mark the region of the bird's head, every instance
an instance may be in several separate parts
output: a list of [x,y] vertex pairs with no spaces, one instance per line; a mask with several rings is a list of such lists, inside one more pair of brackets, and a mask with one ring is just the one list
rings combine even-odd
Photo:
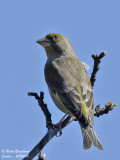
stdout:
[[58,56],[69,54],[70,56],[71,52],[74,52],[70,43],[68,39],[65,37],[57,33],[51,33],[49,34],[48,34],[44,37],[38,40],[37,39],[37,43],[41,45],[43,47],[44,47],[45,50],[49,59],[50,58],[57,56],[55,57],[60,57]]

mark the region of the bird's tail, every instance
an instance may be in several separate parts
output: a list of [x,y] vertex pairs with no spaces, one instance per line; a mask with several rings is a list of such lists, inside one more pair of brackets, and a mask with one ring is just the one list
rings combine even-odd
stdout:
[[81,128],[83,137],[83,148],[87,150],[88,149],[93,145],[98,148],[98,149],[103,150],[103,148],[100,142],[99,143],[99,139],[98,139],[94,130],[93,127],[89,126],[88,126],[85,128],[83,128],[80,124]]

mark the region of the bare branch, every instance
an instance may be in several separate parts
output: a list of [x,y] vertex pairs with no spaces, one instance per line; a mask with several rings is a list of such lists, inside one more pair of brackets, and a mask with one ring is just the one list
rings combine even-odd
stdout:
[[[59,131],[59,128],[56,127],[52,128],[54,127],[50,124],[52,124],[51,115],[46,104],[45,105],[43,100],[44,98],[44,93],[42,92],[40,92],[40,98],[37,93],[29,92],[28,95],[30,96],[34,96],[36,100],[37,98],[38,102],[38,103],[44,114],[46,118],[46,126],[48,129],[48,130],[45,136],[40,141],[32,150],[23,160],[32,160],[44,147],[54,136],[56,136]],[[63,129],[65,127],[75,119],[69,116],[62,122],[61,127]]]
[[106,52],[101,52],[103,53],[100,53],[99,57],[97,54],[93,54],[92,57],[94,61],[93,72],[92,72],[90,80],[91,82],[92,87],[94,87],[94,84],[96,80],[96,76],[97,72],[99,69],[100,68],[99,65],[101,61],[99,60],[102,59],[106,54]]
[[47,128],[51,127],[52,122],[51,118],[51,114],[48,109],[47,104],[44,104],[44,100],[43,102],[44,98],[44,93],[42,92],[40,92],[40,97],[36,94],[38,93],[28,92],[28,96],[34,96],[36,100],[37,98],[38,102],[38,103],[46,118],[46,126]]

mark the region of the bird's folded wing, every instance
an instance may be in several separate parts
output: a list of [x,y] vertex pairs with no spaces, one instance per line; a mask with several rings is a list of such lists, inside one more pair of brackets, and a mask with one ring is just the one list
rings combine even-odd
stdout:
[[[88,119],[88,115],[89,117],[90,112],[87,106],[88,103],[92,103],[91,98],[93,98],[92,92],[89,91],[88,93],[86,90],[86,94],[83,94],[83,89],[80,88],[82,88],[79,84],[73,88],[72,89],[68,91],[69,90],[62,90],[62,93],[60,89],[60,92],[59,89],[56,89],[56,92],[53,93],[55,98],[56,98],[56,99],[62,106],[67,112],[68,109],[68,113],[72,114],[74,116],[84,124]],[[60,84],[59,86],[57,81],[57,86],[55,87],[60,86]],[[55,86],[55,81],[54,84]],[[86,96],[87,94],[87,98]]]

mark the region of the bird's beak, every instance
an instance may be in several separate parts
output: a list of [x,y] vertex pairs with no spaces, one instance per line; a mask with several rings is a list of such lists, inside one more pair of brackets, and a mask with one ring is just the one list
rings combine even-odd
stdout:
[[46,36],[42,38],[36,41],[36,42],[45,48],[46,47],[50,46],[50,40],[46,38]]

